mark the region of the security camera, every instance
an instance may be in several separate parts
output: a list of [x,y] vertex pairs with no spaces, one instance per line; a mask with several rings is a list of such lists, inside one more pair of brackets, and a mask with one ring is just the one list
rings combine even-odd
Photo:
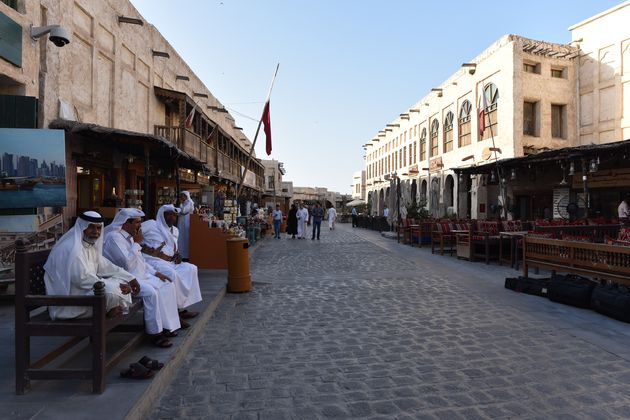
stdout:
[[476,71],[476,69],[474,68],[469,68],[469,70],[468,71],[470,75],[474,75]]
[[49,33],[49,40],[53,43],[58,47],[62,47],[71,42],[71,35],[67,29],[58,25],[48,25],[50,26],[36,27],[31,27],[31,38],[35,40]]

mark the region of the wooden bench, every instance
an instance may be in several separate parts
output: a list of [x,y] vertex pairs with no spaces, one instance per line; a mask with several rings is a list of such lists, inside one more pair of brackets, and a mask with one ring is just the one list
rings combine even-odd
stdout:
[[530,267],[537,267],[559,272],[570,273],[623,284],[630,284],[630,247],[614,245],[541,238],[536,238],[525,236],[523,242],[523,275],[527,278]]
[[[137,345],[144,335],[144,322],[128,325],[122,325],[142,308],[142,299],[134,299],[128,314],[114,318],[106,318],[106,299],[103,281],[94,284],[94,296],[59,296],[47,295],[44,280],[44,265],[51,250],[29,251],[29,242],[17,239],[16,243],[15,266],[15,344],[16,370],[16,393],[22,396],[30,387],[30,380],[35,379],[91,379],[93,393],[102,393],[105,389],[105,373],[118,362],[125,352]],[[92,357],[91,368],[75,369],[58,367],[46,368],[49,364],[84,340],[89,337]],[[46,309],[49,306],[78,306],[91,307],[94,315],[90,318],[71,320],[51,320]],[[62,344],[50,350],[36,361],[31,361],[30,347],[32,337],[72,337]],[[107,359],[106,335],[113,331],[137,333],[123,347]]]
[[560,239],[567,236],[570,237],[580,237],[589,238],[591,242],[595,242],[600,243],[604,242],[605,237],[617,237],[618,234],[621,228],[621,224],[606,224],[602,225],[566,225],[534,226],[534,231],[541,233],[548,233],[552,234],[553,238]]

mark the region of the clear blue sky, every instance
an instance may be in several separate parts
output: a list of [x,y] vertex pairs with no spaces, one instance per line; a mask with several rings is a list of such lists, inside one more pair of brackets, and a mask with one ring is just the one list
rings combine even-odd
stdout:
[[[217,98],[228,107],[248,116],[259,118],[275,65],[280,61],[280,69],[271,100],[273,151],[270,157],[285,162],[286,180],[294,181],[294,186],[318,186],[349,194],[353,172],[364,168],[362,145],[394,118],[459,69],[461,63],[472,59],[504,34],[511,33],[535,39],[563,43],[571,41],[568,27],[620,3],[614,0],[537,0],[445,1],[423,0],[388,1],[384,0],[207,0],[131,0],[141,14],[163,34]],[[239,126],[253,139],[257,123],[232,112]],[[256,147],[257,157],[266,158],[262,132]]]

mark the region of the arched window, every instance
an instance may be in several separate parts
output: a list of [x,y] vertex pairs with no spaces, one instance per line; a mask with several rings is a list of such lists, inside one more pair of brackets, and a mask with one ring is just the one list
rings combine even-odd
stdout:
[[444,197],[444,203],[446,207],[452,207],[454,204],[454,180],[453,176],[449,174],[446,178],[445,182]]
[[426,180],[422,180],[421,184],[420,195],[420,200],[423,207],[426,206],[427,200],[427,182]]
[[423,128],[421,133],[420,142],[420,162],[422,162],[426,160],[427,156],[426,157],[427,149],[427,133],[426,128]]
[[493,83],[490,83],[485,86],[482,99],[481,99],[480,108],[484,106],[484,128],[483,133],[479,129],[481,136],[480,140],[483,140],[498,135],[498,123],[497,118],[498,114],[497,109],[498,106],[499,92],[497,88]]
[[453,148],[453,124],[454,114],[449,111],[446,116],[444,122],[444,135],[443,152],[445,153],[451,151]]
[[460,108],[458,120],[458,147],[469,145],[471,142],[471,114],[472,106],[469,100],[465,100],[462,104]]
[[431,124],[430,141],[430,157],[433,157],[438,155],[438,139],[439,123],[437,119],[434,119]]

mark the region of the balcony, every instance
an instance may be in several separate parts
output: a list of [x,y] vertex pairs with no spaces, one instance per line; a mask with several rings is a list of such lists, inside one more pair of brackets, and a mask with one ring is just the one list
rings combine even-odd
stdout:
[[154,134],[166,139],[181,150],[187,153],[200,161],[207,162],[207,154],[208,144],[202,141],[199,135],[188,129],[180,127],[171,126],[155,125],[154,128]]

